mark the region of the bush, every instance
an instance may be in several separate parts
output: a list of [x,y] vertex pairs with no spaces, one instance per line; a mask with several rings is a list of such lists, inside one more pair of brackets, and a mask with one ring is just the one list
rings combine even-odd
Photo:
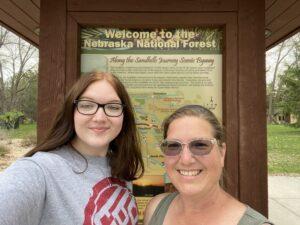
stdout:
[[11,128],[15,129],[19,128],[20,119],[24,117],[24,114],[22,112],[16,111],[12,111],[10,112],[6,112],[5,114],[1,115],[0,116],[0,126],[5,128],[7,129],[11,129]]

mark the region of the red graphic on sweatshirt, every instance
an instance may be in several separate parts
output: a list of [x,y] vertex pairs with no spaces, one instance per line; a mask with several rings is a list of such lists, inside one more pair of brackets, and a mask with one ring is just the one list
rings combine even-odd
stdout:
[[105,178],[96,184],[93,188],[93,192],[85,208],[84,215],[84,221],[83,225],[133,225],[137,224],[138,219],[138,215],[137,206],[134,198],[131,193],[126,187],[126,183],[116,178],[109,177]]

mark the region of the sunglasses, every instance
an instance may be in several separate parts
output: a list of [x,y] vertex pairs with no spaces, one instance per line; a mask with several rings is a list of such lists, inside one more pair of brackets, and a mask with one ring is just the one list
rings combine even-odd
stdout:
[[177,140],[170,140],[164,139],[160,146],[160,147],[162,151],[165,156],[176,156],[180,154],[186,144],[188,148],[193,155],[199,156],[206,155],[210,153],[213,147],[213,145],[217,143],[217,140],[214,138],[210,139],[200,138],[191,141],[188,143],[184,143]]

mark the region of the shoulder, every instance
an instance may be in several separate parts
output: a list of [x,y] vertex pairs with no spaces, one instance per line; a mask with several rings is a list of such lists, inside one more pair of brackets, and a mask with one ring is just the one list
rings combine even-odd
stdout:
[[30,157],[25,157],[21,158],[14,162],[6,169],[2,172],[0,173],[2,179],[14,179],[14,177],[18,177],[18,179],[31,180],[35,179],[35,180],[39,179],[41,182],[45,176],[45,172],[47,169],[45,168],[50,168],[50,170],[56,166],[59,159],[53,154],[46,152],[39,152]]
[[12,174],[20,174],[26,176],[26,174],[30,174],[30,177],[34,175],[39,176],[45,175],[47,173],[51,171],[53,172],[60,169],[63,165],[65,168],[68,163],[68,161],[61,156],[55,153],[57,151],[55,150],[56,151],[44,152],[38,152],[33,155],[34,156],[20,158],[14,162],[6,169],[2,172],[1,171],[1,176]]
[[147,205],[144,214],[144,223],[142,224],[146,225],[149,224],[151,218],[155,210],[159,204],[162,200],[163,199],[169,195],[171,194],[169,193],[163,193],[158,195],[157,195],[150,200]]
[[20,158],[14,162],[6,169],[1,173],[3,176],[7,174],[22,174],[26,175],[28,173],[32,174],[32,173],[36,174],[40,174],[42,173],[42,169],[38,162],[31,157],[22,157],[24,158]]
[[164,193],[157,195],[150,200],[147,205],[146,210],[149,210],[151,213],[151,211],[154,212],[154,211],[158,205],[161,201],[163,199],[167,196],[171,194],[169,193]]
[[69,159],[71,157],[69,152],[67,148],[63,146],[53,150],[47,152],[43,152],[41,151],[34,154],[33,156],[24,158],[24,160],[32,161],[32,162],[37,164],[38,165],[42,168],[47,168],[54,169],[61,165],[61,164],[65,164],[72,161],[73,160]]
[[49,163],[53,162],[57,162],[57,161],[61,160],[61,157],[55,153],[57,150],[53,151],[45,152],[38,152],[33,155],[34,156],[29,157],[25,157],[24,159],[32,161],[38,164]]
[[8,193],[11,195],[17,195],[21,193],[23,194],[23,197],[27,197],[33,195],[38,195],[38,191],[42,196],[45,190],[46,182],[46,176],[41,166],[32,160],[28,157],[17,160],[17,161],[7,168],[7,169],[0,173],[0,195],[2,200],[4,195],[8,195]]
[[268,220],[267,218],[257,211],[248,206],[245,212],[238,225],[254,225],[258,224],[267,225],[274,224],[269,221]]

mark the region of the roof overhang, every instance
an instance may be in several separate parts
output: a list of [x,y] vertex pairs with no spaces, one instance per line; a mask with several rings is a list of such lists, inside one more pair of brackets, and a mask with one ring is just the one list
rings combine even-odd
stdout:
[[[300,0],[265,0],[265,24],[266,29],[265,32],[266,40],[265,44],[266,50],[270,48],[296,33],[300,30]],[[40,13],[40,0],[3,0],[0,5],[0,24],[4,26],[18,35],[19,35],[33,44],[38,47],[39,45],[39,35]]]
[[288,38],[294,34],[300,31],[300,0],[265,0],[265,35],[266,39],[265,44],[267,50]]

